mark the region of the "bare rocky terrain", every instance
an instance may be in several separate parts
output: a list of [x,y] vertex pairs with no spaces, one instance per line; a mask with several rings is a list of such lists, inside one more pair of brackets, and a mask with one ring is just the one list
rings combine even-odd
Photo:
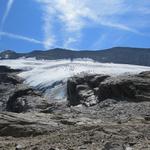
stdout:
[[67,102],[55,102],[51,103],[43,97],[42,92],[36,90],[23,83],[23,80],[16,75],[22,70],[15,70],[4,66],[0,66],[0,149],[3,150],[149,150],[150,148],[150,72],[144,72],[134,75],[123,75],[112,77],[108,75],[96,74],[91,75],[83,74],[69,78],[67,84]]

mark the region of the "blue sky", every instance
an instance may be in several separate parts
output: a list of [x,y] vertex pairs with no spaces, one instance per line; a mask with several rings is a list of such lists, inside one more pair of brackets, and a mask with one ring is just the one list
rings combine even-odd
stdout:
[[59,47],[79,50],[84,49],[84,50],[91,49],[104,49],[116,46],[120,46],[141,47],[150,48],[150,0],[0,0],[0,50],[10,49],[22,52],[40,49],[45,50],[57,47]]

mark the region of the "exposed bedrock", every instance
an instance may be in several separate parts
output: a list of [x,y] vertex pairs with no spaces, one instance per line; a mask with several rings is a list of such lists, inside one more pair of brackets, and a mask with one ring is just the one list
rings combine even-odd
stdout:
[[14,73],[22,71],[19,69],[13,69],[9,67],[5,66],[0,66],[0,73]]
[[98,102],[97,91],[100,83],[110,76],[104,75],[86,75],[80,74],[82,75],[75,76],[69,79],[67,83],[67,90],[69,105],[73,105],[74,106],[79,104],[83,104],[87,106],[90,106],[96,104]]
[[90,106],[98,103],[104,100],[109,98],[114,99],[120,101],[138,102],[145,101],[150,101],[150,72],[142,72],[142,73],[135,75],[122,75],[114,77],[110,77],[106,75],[81,75],[75,76],[69,79],[67,85],[68,101],[69,105],[73,105],[74,106],[80,104],[82,104],[86,106]]
[[28,87],[20,87],[11,94],[13,95],[10,95],[6,104],[6,110],[9,111],[18,113],[30,111],[36,111],[41,110],[47,107],[47,105],[46,101],[42,96],[37,93],[32,89],[31,89]]
[[0,136],[5,136],[22,137],[35,136],[37,135],[44,134],[56,131],[58,129],[61,129],[59,128],[58,128],[58,124],[51,119],[47,120],[46,115],[36,113],[17,113],[7,112],[4,112],[0,113]]
[[17,73],[21,71],[21,70],[10,69],[10,68],[4,66],[0,66],[0,111],[7,111],[19,113],[23,112],[32,111],[37,111],[43,109],[44,109],[48,106],[47,102],[42,96],[40,92],[35,90],[24,84],[23,83],[23,79],[19,78],[17,75]]

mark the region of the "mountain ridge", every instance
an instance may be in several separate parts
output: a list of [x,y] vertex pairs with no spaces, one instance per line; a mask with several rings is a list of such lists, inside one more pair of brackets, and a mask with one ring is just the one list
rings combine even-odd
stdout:
[[113,47],[113,48],[101,50],[85,50],[79,51],[66,49],[60,48],[56,48],[44,51],[40,50],[36,50],[26,53],[18,53],[14,51],[10,50],[5,50],[7,51],[0,52],[0,59],[16,59],[22,57],[31,58],[29,57],[34,57],[37,59],[55,60],[60,59],[66,59],[85,58],[89,58],[99,62],[106,63],[113,63],[130,64],[137,65],[150,66],[150,48],[145,48],[117,47]]

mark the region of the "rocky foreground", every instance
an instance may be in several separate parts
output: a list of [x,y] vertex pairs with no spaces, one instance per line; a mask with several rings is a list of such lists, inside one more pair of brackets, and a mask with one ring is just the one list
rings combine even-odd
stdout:
[[68,102],[58,102],[52,103],[43,97],[42,93],[24,84],[22,79],[16,75],[22,70],[14,70],[4,66],[0,66],[0,149],[5,150],[74,150],[150,150],[150,72],[145,72],[135,75],[124,75],[113,77],[106,75],[97,75],[99,74],[92,75],[82,74],[68,79],[67,88],[68,98]]

